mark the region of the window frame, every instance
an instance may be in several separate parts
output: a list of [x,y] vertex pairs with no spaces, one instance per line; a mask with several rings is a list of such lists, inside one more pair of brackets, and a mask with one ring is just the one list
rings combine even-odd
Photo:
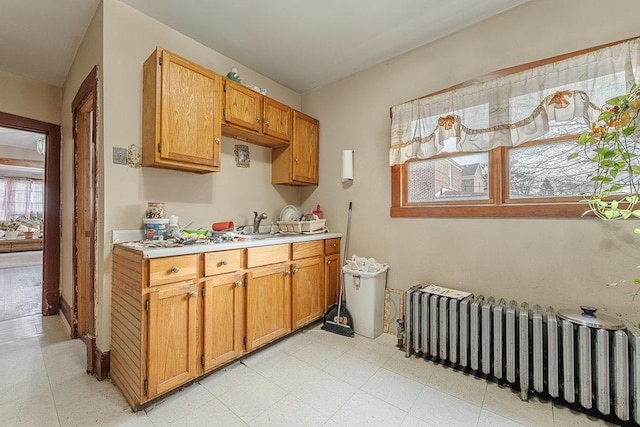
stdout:
[[[498,147],[489,151],[489,199],[480,201],[452,201],[432,202],[418,205],[406,203],[408,186],[406,181],[408,163],[391,166],[391,198],[390,217],[450,217],[454,218],[469,217],[528,218],[581,218],[588,209],[587,203],[580,197],[532,198],[514,199],[508,198],[509,184],[508,149],[544,143],[548,143],[550,139],[529,142],[516,147]],[[436,95],[523,71],[611,46],[634,39],[630,38],[577,51],[496,71],[463,83],[425,95],[424,97]],[[579,135],[565,135],[552,140],[559,142],[577,139]],[[457,152],[443,154],[431,157],[430,159],[449,157],[468,153]]]

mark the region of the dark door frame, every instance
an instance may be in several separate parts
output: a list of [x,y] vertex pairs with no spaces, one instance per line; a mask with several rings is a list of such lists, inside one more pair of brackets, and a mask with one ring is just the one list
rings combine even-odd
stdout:
[[58,313],[60,305],[60,249],[61,227],[61,207],[60,203],[61,185],[60,179],[61,165],[61,126],[4,112],[0,112],[0,125],[6,127],[15,129],[41,133],[46,136],[45,166],[44,189],[45,187],[44,210],[43,270],[42,314],[46,316]]
[[[73,312],[72,337],[78,337],[78,282],[77,237],[75,224],[77,220],[77,190],[78,174],[77,165],[79,148],[78,144],[76,124],[83,105],[88,98],[92,96],[92,104],[90,109],[93,113],[92,132],[89,149],[92,153],[89,157],[93,163],[91,181],[93,191],[87,196],[93,198],[93,208],[91,230],[96,231],[97,207],[96,193],[97,189],[97,152],[96,148],[97,124],[97,98],[98,70],[96,65],[89,73],[80,86],[71,104],[73,120],[74,162],[74,203],[73,252]],[[89,236],[90,242],[90,247],[94,249],[88,254],[92,268],[92,283],[88,290],[88,301],[87,314],[89,321],[86,341],[88,358],[92,357],[95,347],[95,322],[94,318],[95,284],[96,239],[95,232]],[[89,359],[87,372],[94,372],[89,368],[94,365]]]

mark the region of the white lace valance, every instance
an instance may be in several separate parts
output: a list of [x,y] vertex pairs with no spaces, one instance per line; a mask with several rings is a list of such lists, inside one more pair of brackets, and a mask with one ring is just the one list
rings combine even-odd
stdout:
[[485,82],[408,102],[392,107],[390,165],[401,164],[412,158],[427,159],[445,150],[445,141],[453,138],[456,150],[462,152],[487,151],[500,146],[514,146],[539,138],[549,132],[549,121],[559,122],[582,118],[587,126],[596,120],[600,112],[599,107],[612,97],[626,93],[632,84],[640,79],[640,39],[636,39]]

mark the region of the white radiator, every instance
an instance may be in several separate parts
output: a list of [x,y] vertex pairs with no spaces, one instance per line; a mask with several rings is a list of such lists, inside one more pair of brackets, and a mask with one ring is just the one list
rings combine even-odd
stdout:
[[640,330],[625,321],[626,329],[613,331],[580,326],[558,317],[553,308],[542,309],[537,305],[531,307],[526,303],[507,302],[503,299],[495,301],[493,297],[473,296],[458,300],[425,292],[421,284],[405,292],[405,349],[407,358],[414,353],[519,386],[522,400],[527,400],[530,391],[545,393],[555,398],[562,398],[569,403],[578,403],[586,409],[596,409],[604,415],[614,414],[622,421],[633,419],[640,424]]

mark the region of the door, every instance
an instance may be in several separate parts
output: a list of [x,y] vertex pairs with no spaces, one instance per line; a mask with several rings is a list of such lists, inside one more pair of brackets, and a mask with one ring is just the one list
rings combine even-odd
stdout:
[[293,181],[310,184],[318,184],[318,146],[319,126],[317,120],[294,110],[293,129],[292,157],[292,166],[293,170],[292,177]]
[[212,167],[219,167],[221,133],[220,98],[219,93],[222,83],[221,77],[182,58],[172,55],[165,51],[162,56],[161,137],[159,150],[162,159],[193,164],[199,164]]
[[291,108],[281,103],[264,96],[263,101],[264,105],[263,124],[263,134],[280,139],[284,141],[290,141],[291,137],[291,131],[292,127],[291,120]]
[[291,265],[292,277],[292,320],[293,328],[296,329],[307,324],[323,315],[325,308],[323,257],[315,257],[298,260]]
[[149,399],[185,383],[196,376],[198,358],[196,348],[196,341],[197,324],[196,319],[197,295],[194,282],[187,281],[154,288],[149,294],[148,315],[148,331],[147,394]]
[[88,352],[87,371],[94,372],[91,359],[95,345],[95,325],[94,316],[96,232],[96,186],[97,180],[96,133],[97,71],[95,67],[82,84],[72,104],[74,127],[73,132],[74,146],[74,240],[73,262],[74,272],[74,291],[72,336],[87,337]]
[[208,371],[219,365],[238,357],[242,350],[242,343],[244,336],[244,319],[243,315],[244,299],[243,275],[235,274],[218,277],[207,281],[203,284],[204,290],[204,326],[203,330],[204,338],[204,370]]
[[246,297],[246,349],[251,350],[274,340],[291,331],[291,308],[290,303],[291,299],[290,274],[287,264],[278,264],[267,267],[250,271],[247,276]]
[[340,267],[340,254],[325,256],[325,311],[332,305],[338,302],[341,270]]
[[262,125],[261,110],[261,100],[262,96],[258,93],[250,89],[232,81],[227,80],[225,84],[225,105],[224,109],[225,121],[258,133],[261,129]]
[[7,113],[0,112],[0,126],[18,130],[41,133],[45,136],[44,187],[44,227],[43,250],[43,269],[42,314],[46,316],[58,313],[60,305],[59,280],[60,268],[60,158],[61,135],[60,126]]

